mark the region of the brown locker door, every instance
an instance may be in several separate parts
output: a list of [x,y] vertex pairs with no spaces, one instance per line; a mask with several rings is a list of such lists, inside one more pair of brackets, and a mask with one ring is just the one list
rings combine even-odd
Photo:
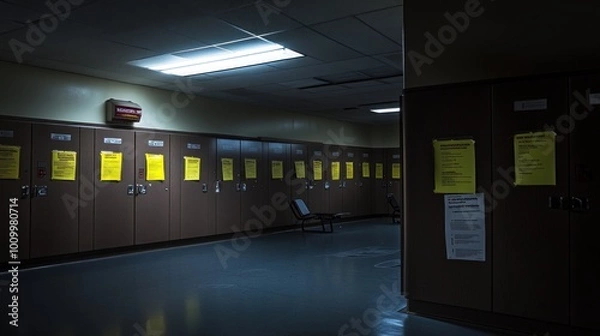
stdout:
[[[134,245],[134,205],[135,199],[132,193],[135,182],[135,144],[133,132],[121,130],[109,130],[99,129],[95,131],[94,158],[96,189],[94,219],[94,249],[101,249]],[[105,181],[101,180],[101,173],[102,152],[122,153],[121,180],[116,182],[112,176],[105,176]]]
[[[24,260],[29,258],[30,213],[30,199],[28,195],[31,189],[30,183],[31,175],[31,124],[7,121],[0,121],[0,145],[9,146],[16,146],[20,147],[18,179],[0,179],[0,199],[2,203],[2,214],[11,215],[9,208],[9,199],[17,198],[18,200],[13,208],[12,216],[17,215],[16,219],[18,231],[18,260]],[[0,246],[1,252],[0,262],[4,263],[8,260],[9,242],[9,221],[2,219],[2,239],[0,239]],[[0,157],[0,162],[8,166],[8,162],[3,161],[11,156],[10,152],[5,155],[2,153]]]
[[[310,175],[308,194],[308,206],[311,212],[329,212],[329,190],[332,186],[328,175],[329,169],[328,167],[329,161],[325,155],[323,145],[310,144],[309,147],[309,162],[307,165],[310,169]],[[322,180],[317,180],[314,169],[314,161],[318,161],[322,163]]]
[[[580,208],[570,211],[571,261],[571,324],[600,331],[600,321],[598,317],[600,310],[600,246],[597,241],[600,236],[600,209],[598,205],[600,185],[600,166],[597,159],[597,135],[600,118],[598,114],[600,107],[600,76],[573,78],[571,83],[571,107],[570,118],[564,118],[565,122],[563,131],[573,130],[570,137],[570,152],[571,158],[570,177],[572,205]],[[577,199],[587,203],[580,207]]]
[[[32,170],[35,172],[32,177],[31,224],[31,257],[33,258],[74,253],[78,252],[79,246],[79,208],[81,200],[79,198],[79,136],[79,128],[66,126],[50,125],[33,125],[32,156]],[[77,152],[75,177],[75,181],[52,179],[53,153],[55,151],[72,151]]]
[[[355,177],[357,180],[357,211],[360,216],[373,214],[373,199],[372,195],[373,185],[374,167],[371,161],[371,150],[367,149],[359,149],[355,169]],[[369,177],[363,177],[363,163],[367,163],[369,166]]]
[[[294,171],[290,178],[290,184],[291,188],[290,193],[291,198],[300,198],[304,200],[308,205],[308,187],[310,164],[308,161],[308,150],[307,145],[303,144],[291,144],[291,160],[290,164],[292,165],[291,169],[294,169]],[[305,178],[298,178],[296,174],[295,167],[295,162],[304,162],[305,170]]]
[[[269,172],[268,183],[268,193],[269,205],[279,207],[280,202],[272,203],[271,200],[274,196],[278,201],[281,197],[275,195],[282,194],[286,196],[286,204],[290,198],[290,183],[288,183],[294,173],[294,167],[290,161],[290,145],[282,143],[267,143]],[[292,214],[290,208],[286,206],[282,211],[277,210],[273,226],[284,226],[291,225],[292,221]],[[273,161],[283,161],[283,178],[274,178],[272,174],[271,167]]]
[[[400,149],[394,148],[389,148],[384,150],[386,156],[385,169],[385,173],[387,185],[386,193],[393,193],[398,203],[402,206],[403,202],[402,191],[402,177],[403,171],[402,158]],[[394,178],[393,174],[394,164],[400,165],[400,178]],[[393,211],[388,203],[387,213],[391,213]]]
[[[324,145],[324,151],[329,161],[327,168],[330,171],[328,175],[331,186],[329,190],[329,212],[334,212],[351,211],[343,209],[344,185],[344,169],[343,165],[345,160],[342,149],[338,146]],[[333,170],[332,166],[335,161],[339,166],[339,171],[338,179],[334,180]]]
[[[375,213],[380,215],[389,213],[389,206],[386,197],[388,186],[387,180],[388,176],[386,176],[387,170],[386,158],[384,153],[384,149],[374,149],[372,153],[372,170],[371,172],[373,184],[373,193],[374,209]],[[377,172],[376,165],[383,165],[383,173],[382,178],[378,178],[376,174]]]
[[[245,224],[250,220],[256,218],[255,212],[252,211],[253,207],[260,208],[269,203],[266,199],[267,182],[266,169],[268,164],[264,161],[263,150],[263,142],[243,140],[241,144],[240,175],[240,191],[241,195],[240,222],[239,229],[244,231]],[[247,159],[256,161],[256,172],[248,171],[249,174],[256,174],[256,178],[246,175],[246,166],[245,164]]]
[[[171,239],[182,239],[207,236],[216,234],[214,185],[215,177],[214,163],[216,147],[216,140],[213,138],[193,136],[173,136],[170,137],[172,142],[171,183],[171,189],[172,197],[176,197],[179,205],[173,211],[179,213],[180,230],[179,235],[175,234],[177,230],[172,227]],[[185,180],[185,162],[184,157],[200,158],[200,180]]]
[[[351,216],[357,216],[361,214],[358,208],[358,195],[360,180],[360,172],[358,168],[359,153],[357,149],[353,148],[348,148],[343,152],[344,159],[341,164],[342,175],[343,179],[343,194],[342,211],[350,212]],[[352,176],[348,176],[348,172],[347,165],[348,163],[352,165]]]
[[[241,209],[241,199],[240,170],[241,166],[240,162],[241,154],[240,156],[241,145],[240,140],[222,139],[217,139],[216,172],[217,170],[215,187],[216,199],[216,212],[217,234],[232,233],[234,225],[240,227]],[[222,159],[233,159],[233,181],[224,181],[222,165]]]
[[[493,180],[499,187],[494,189],[496,206],[493,212],[493,308],[495,312],[529,318],[560,323],[569,323],[569,212],[549,209],[549,197],[568,195],[568,144],[566,139],[556,142],[556,186],[513,186],[514,174],[506,174],[506,170],[514,170],[514,134],[543,131],[546,125],[554,125],[567,110],[567,79],[545,79],[495,85],[493,92],[493,161],[494,173]],[[543,99],[547,99],[547,110],[543,106]]]
[[[169,195],[169,135],[150,132],[136,132],[135,137],[136,167],[135,171],[136,177],[135,227],[135,244],[142,244],[168,241],[169,237],[169,222],[170,218],[169,214],[170,210]],[[164,176],[160,176],[160,164],[152,159],[151,163],[157,163],[150,165],[157,168],[149,170],[148,172],[146,154],[162,156],[163,164]],[[147,176],[156,172],[158,176]]]

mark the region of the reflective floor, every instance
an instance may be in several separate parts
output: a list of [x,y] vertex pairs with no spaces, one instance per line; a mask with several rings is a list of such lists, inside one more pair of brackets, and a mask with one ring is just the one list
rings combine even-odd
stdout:
[[386,219],[337,224],[333,234],[303,233],[299,230],[154,251],[29,270],[20,273],[19,290],[19,328],[8,327],[7,306],[7,274],[2,274],[2,335],[114,335],[127,336],[196,335],[343,335],[348,336],[371,335],[497,335],[497,333],[476,330],[399,312],[406,305],[399,293],[400,259],[399,227]]

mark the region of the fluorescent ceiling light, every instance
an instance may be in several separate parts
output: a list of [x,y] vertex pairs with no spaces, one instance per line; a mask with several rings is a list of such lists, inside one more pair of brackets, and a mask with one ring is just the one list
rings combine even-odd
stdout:
[[258,50],[228,53],[218,58],[212,57],[207,60],[202,58],[193,60],[188,60],[183,63],[175,64],[168,66],[161,66],[158,70],[164,73],[181,76],[187,76],[206,73],[226,70],[267,63],[282,60],[303,57],[304,55],[278,45],[276,49],[271,48]]
[[395,107],[397,108],[391,108],[375,109],[371,109],[371,112],[378,113],[397,113],[401,111],[400,107]]

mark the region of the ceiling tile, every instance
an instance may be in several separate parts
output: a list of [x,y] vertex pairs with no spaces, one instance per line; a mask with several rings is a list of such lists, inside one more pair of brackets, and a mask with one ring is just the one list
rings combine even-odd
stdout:
[[361,55],[356,52],[307,28],[297,29],[269,36],[269,40],[280,44],[288,48],[307,56],[323,61],[327,62],[359,57]]
[[403,7],[400,6],[395,7],[369,13],[362,14],[356,17],[372,28],[396,42],[398,45],[402,45],[403,13]]
[[311,86],[327,84],[327,82],[313,78],[305,78],[307,79],[303,79],[285,82],[279,83],[281,85],[288,87],[295,88],[299,88]]
[[300,1],[293,1],[287,6],[282,9],[282,13],[295,19],[306,25],[330,21],[349,16],[382,9],[385,8],[397,6],[402,4],[402,0],[373,0],[363,1],[333,0],[321,1],[323,0],[304,0]]
[[260,35],[276,32],[294,29],[302,25],[280,13],[275,5],[264,1],[256,1],[251,5],[247,6],[223,13],[217,16],[224,21],[243,29],[253,34]]
[[223,21],[207,16],[204,16],[186,20],[172,24],[168,29],[172,31],[207,44],[216,44],[228,42],[251,37],[251,35],[240,30]]

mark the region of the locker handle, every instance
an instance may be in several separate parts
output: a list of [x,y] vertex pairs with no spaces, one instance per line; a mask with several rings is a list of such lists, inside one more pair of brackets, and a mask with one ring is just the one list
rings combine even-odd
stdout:
[[30,187],[29,185],[25,185],[21,187],[21,199],[25,199],[30,197]]
[[140,195],[145,195],[147,193],[147,189],[145,185],[139,184],[137,186],[137,194]]
[[221,181],[219,180],[217,180],[215,184],[215,191],[216,193],[220,193],[220,189]]
[[558,210],[567,210],[564,203],[564,198],[559,196],[550,196],[549,199],[549,209]]
[[207,193],[208,191],[208,185],[205,183],[203,183],[202,186],[202,191],[203,193]]
[[241,191],[241,185],[240,183],[236,183],[235,187],[236,185],[236,191],[239,192]]
[[573,211],[580,212],[589,211],[590,209],[590,203],[588,198],[584,198],[572,197],[571,200],[571,210]]
[[246,183],[242,183],[241,186],[241,190],[244,192],[248,191],[247,190],[247,185]]

